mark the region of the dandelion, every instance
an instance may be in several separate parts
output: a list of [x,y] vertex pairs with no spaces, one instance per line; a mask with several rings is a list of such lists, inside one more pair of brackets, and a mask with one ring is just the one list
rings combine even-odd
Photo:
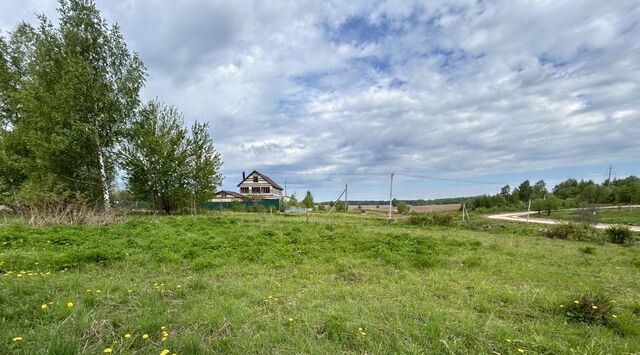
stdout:
[[105,348],[103,351],[103,353],[111,353],[114,351],[110,348]]
[[131,293],[134,292],[130,289],[128,289],[128,293]]
[[146,334],[143,334],[142,338],[146,340],[149,338],[149,335],[145,333]]
[[182,286],[181,285],[177,285],[176,288],[182,288]]
[[101,293],[101,291],[102,290],[98,289],[94,292],[99,293]]
[[564,305],[560,305],[560,308],[564,308]]
[[169,349],[165,349],[161,351],[160,354],[161,355],[166,355],[170,353],[170,350]]
[[576,304],[580,304],[580,301],[578,300],[574,300],[575,305]]
[[521,353],[524,353],[526,351],[524,349],[518,348],[517,351]]
[[48,305],[46,304],[42,304],[41,306],[41,310],[42,309],[44,310],[48,308]]
[[91,289],[87,289],[87,290],[85,291],[89,293],[93,291]]
[[165,337],[161,337],[163,338],[160,340],[165,341],[169,338]]
[[68,308],[73,308],[74,304],[73,302],[68,302],[67,305]]
[[131,334],[128,333],[124,335],[124,338],[127,339],[131,338]]
[[359,331],[363,331],[363,328],[361,327],[358,328]]
[[24,340],[23,339],[23,337],[19,336],[15,337],[11,340],[15,342],[16,342]]
[[511,342],[513,341],[510,339],[506,339],[506,341],[510,343]]
[[598,309],[598,306],[594,305],[590,306],[593,308],[591,309]]
[[360,332],[361,336],[365,336],[366,334],[366,332],[362,331]]
[[614,313],[612,316],[613,318],[617,318],[617,317]]
[[159,329],[164,330],[167,328],[165,326],[160,326],[162,327]]
[[290,317],[288,319],[289,322],[293,322],[294,320],[294,318]]

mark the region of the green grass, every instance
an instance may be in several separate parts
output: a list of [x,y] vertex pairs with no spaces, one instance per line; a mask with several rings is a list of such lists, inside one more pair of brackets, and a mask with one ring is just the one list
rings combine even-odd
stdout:
[[[197,216],[135,218],[118,225],[30,227],[15,224],[0,227],[0,271],[8,276],[0,276],[0,354],[51,354],[100,353],[109,346],[114,353],[151,354],[167,349],[180,354],[215,353],[311,353],[316,354],[339,353],[517,353],[518,347],[529,353],[640,353],[640,248],[556,240],[538,236],[533,229],[506,222],[473,221],[467,228],[421,227],[360,216],[312,216],[307,224],[302,217],[226,213]],[[565,316],[560,307],[587,293],[603,294],[611,299],[615,319],[608,325],[575,322]],[[163,325],[169,334],[165,342],[161,340]],[[52,302],[44,311],[40,306]],[[11,341],[21,335],[22,341]]]
[[[640,208],[619,208],[614,209],[600,209],[596,210],[596,220],[601,223],[603,223],[633,225],[640,225]],[[576,219],[576,211],[572,210],[553,211],[550,217],[545,213],[538,215],[532,215],[535,217],[568,220],[572,220]]]

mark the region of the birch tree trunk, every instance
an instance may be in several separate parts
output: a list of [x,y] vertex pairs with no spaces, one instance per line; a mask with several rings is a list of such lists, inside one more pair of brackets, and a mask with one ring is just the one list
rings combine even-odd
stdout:
[[103,199],[104,207],[105,212],[111,212],[110,199],[110,194],[108,180],[102,150],[99,143],[98,146],[98,153],[99,171],[103,195]]

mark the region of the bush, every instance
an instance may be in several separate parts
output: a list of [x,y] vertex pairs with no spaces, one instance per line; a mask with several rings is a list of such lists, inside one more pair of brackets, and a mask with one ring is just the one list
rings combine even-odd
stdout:
[[633,235],[631,231],[628,227],[622,226],[612,226],[606,229],[606,234],[610,242],[616,244],[630,244],[633,240]]
[[568,223],[564,224],[560,224],[554,225],[551,229],[547,231],[546,235],[551,238],[566,239],[570,240],[583,241],[598,241],[603,240],[598,230],[591,226],[586,224]]
[[450,214],[427,213],[414,213],[407,219],[407,223],[413,225],[428,225],[449,226],[453,224],[453,218]]
[[410,207],[404,202],[399,202],[397,205],[397,212],[401,214],[404,214],[409,212],[410,211]]
[[564,313],[564,315],[572,321],[591,324],[608,325],[612,325],[612,314],[613,308],[611,300],[605,294],[594,294],[588,293],[575,298],[566,304],[560,306]]

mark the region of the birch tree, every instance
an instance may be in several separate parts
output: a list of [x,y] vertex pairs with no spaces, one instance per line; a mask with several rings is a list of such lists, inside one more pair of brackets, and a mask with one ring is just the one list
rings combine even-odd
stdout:
[[[39,27],[32,29],[33,37],[31,43],[18,34],[25,32],[24,25],[18,26],[11,39],[21,43],[13,48],[26,48],[33,54],[27,58],[16,99],[16,114],[12,121],[12,135],[21,141],[20,150],[15,153],[28,162],[27,174],[32,181],[51,181],[57,190],[61,187],[101,201],[106,211],[110,209],[110,186],[115,170],[115,152],[139,104],[139,92],[144,83],[145,69],[137,54],[130,52],[117,25],[109,26],[101,16],[92,0],[61,0],[59,10],[59,26],[55,27],[45,16],[40,16]],[[42,174],[47,175],[47,179],[40,178]],[[52,189],[51,185],[42,189]]]

